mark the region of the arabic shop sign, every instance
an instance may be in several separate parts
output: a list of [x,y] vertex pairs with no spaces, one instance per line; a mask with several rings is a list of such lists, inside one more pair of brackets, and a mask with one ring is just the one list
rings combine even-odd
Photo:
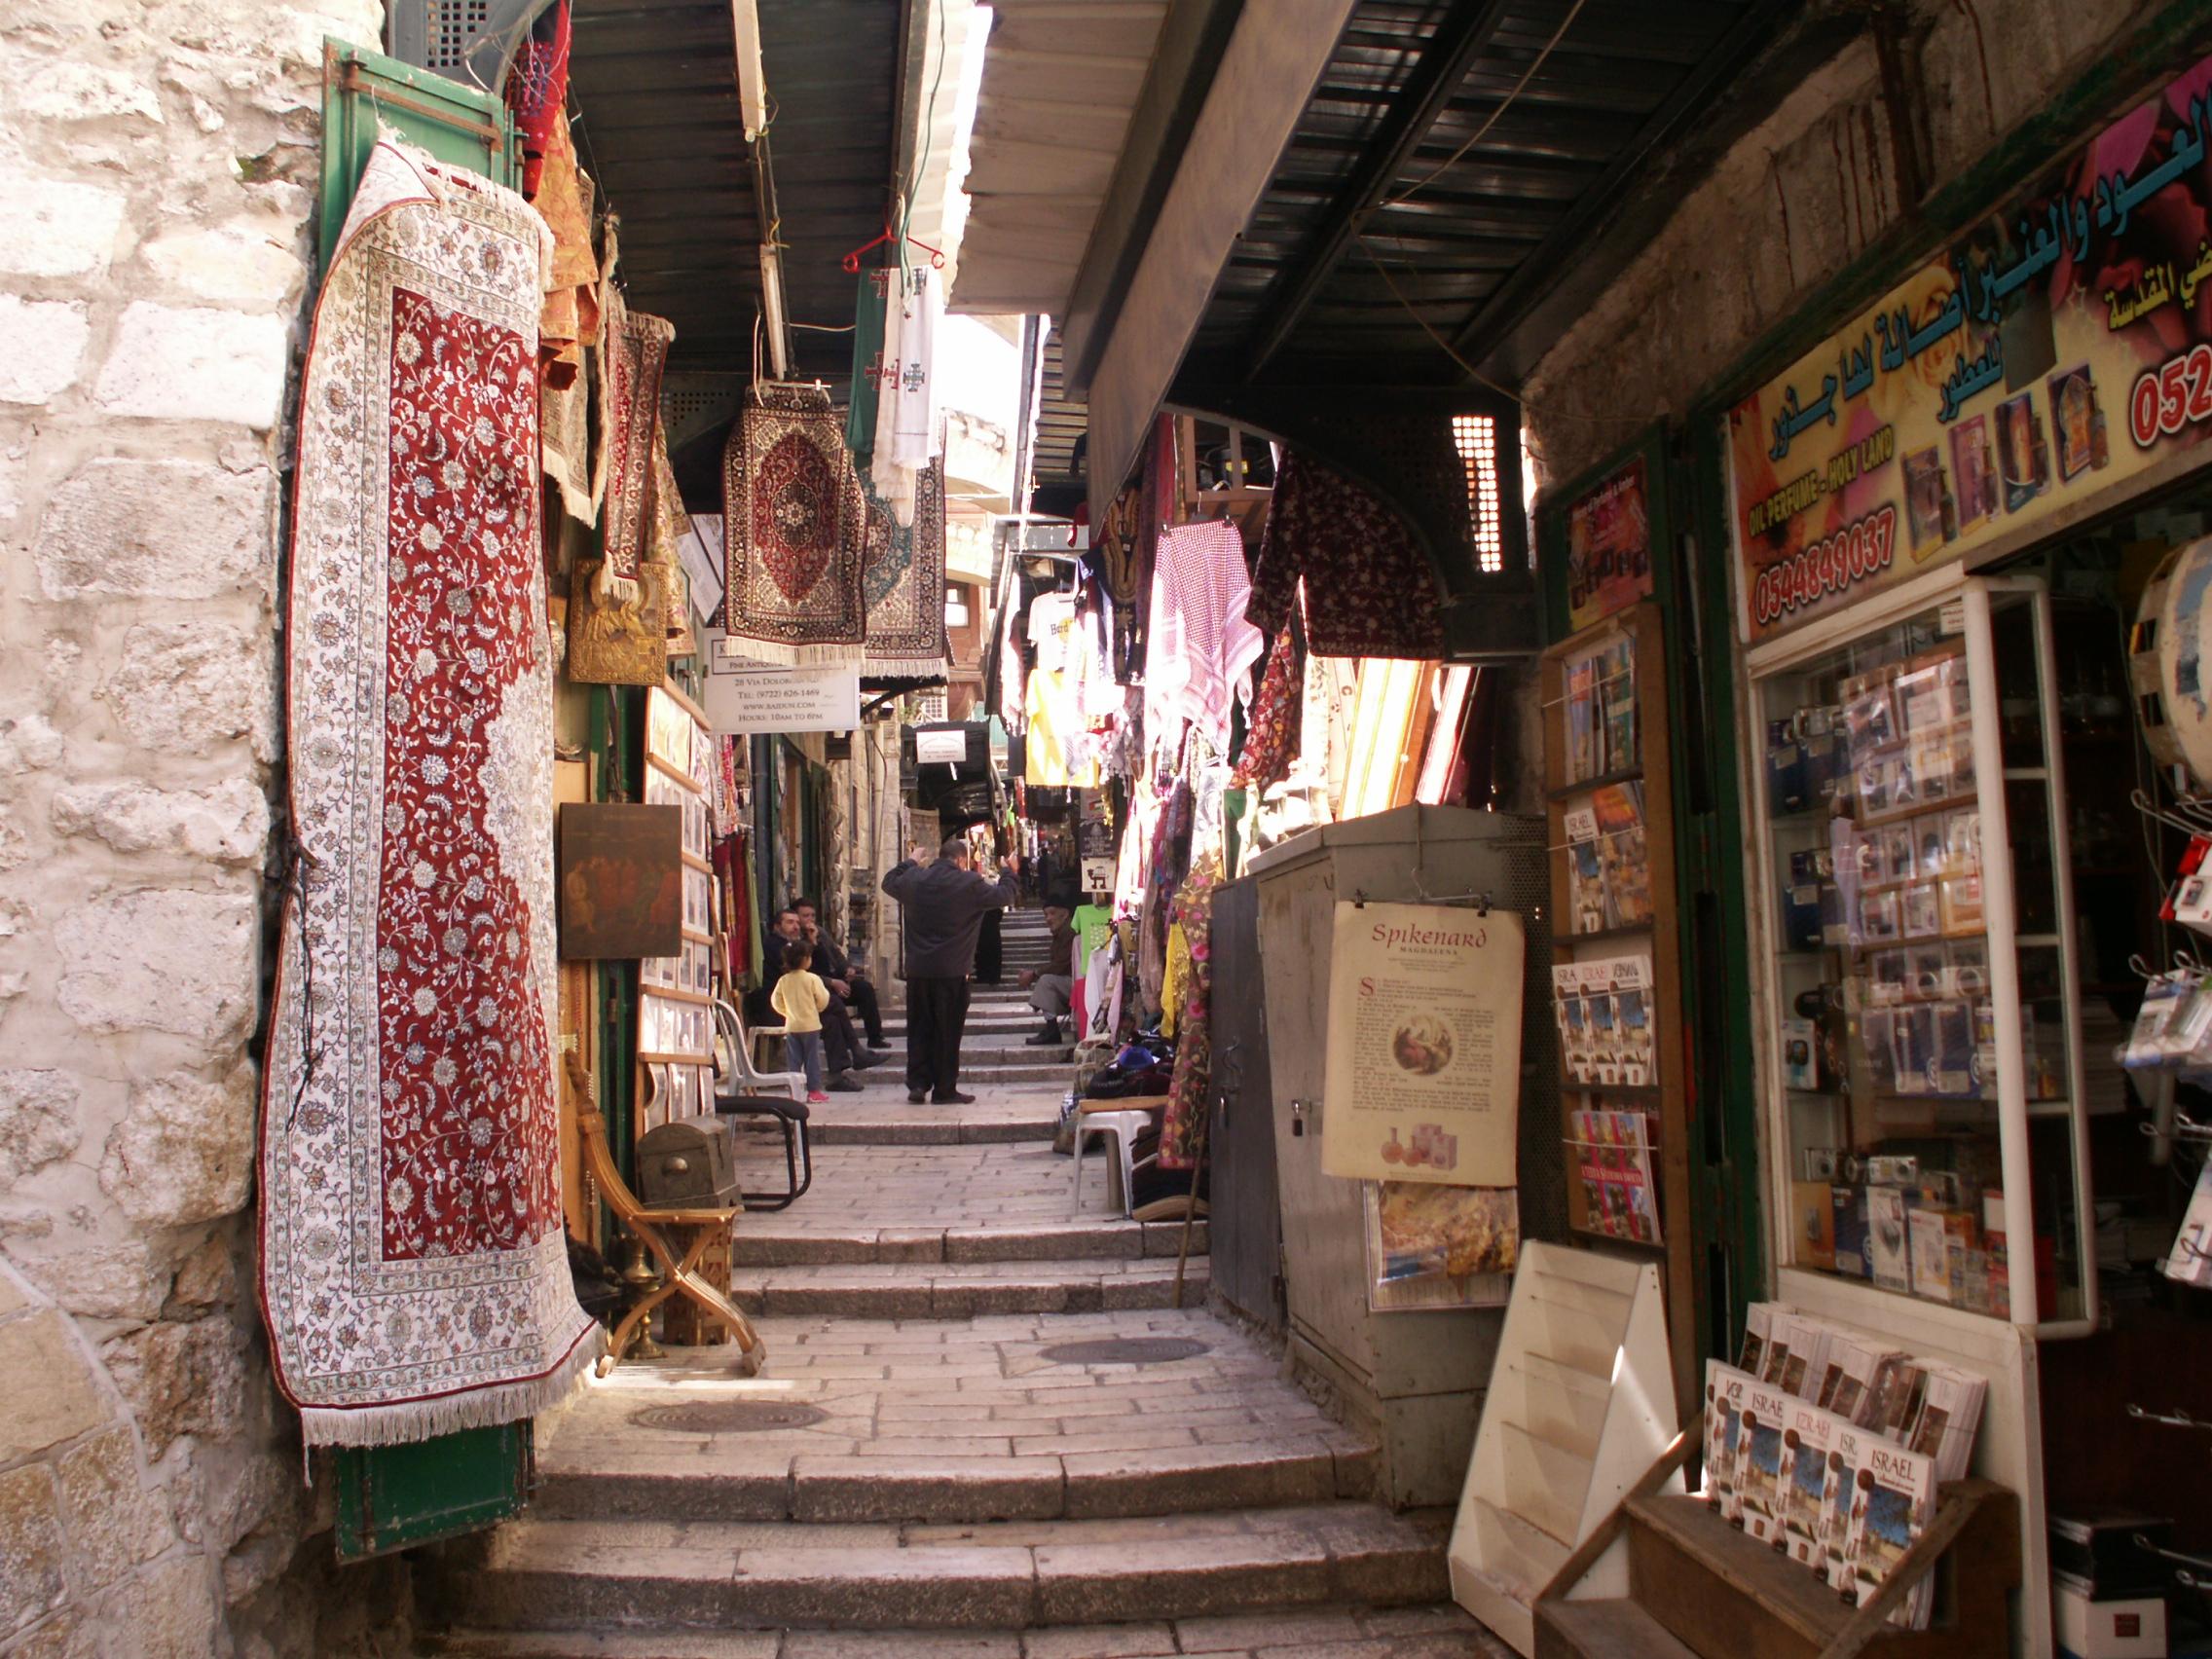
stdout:
[[1575,632],[1652,594],[1653,582],[1644,458],[1638,456],[1569,503],[1567,510],[1568,630]]
[[2025,196],[1972,230],[1838,334],[1731,411],[1730,437],[1745,638],[1754,644],[1834,610],[1885,584],[1944,563],[2204,440],[2212,426],[2212,58],[2205,59],[2047,171]]

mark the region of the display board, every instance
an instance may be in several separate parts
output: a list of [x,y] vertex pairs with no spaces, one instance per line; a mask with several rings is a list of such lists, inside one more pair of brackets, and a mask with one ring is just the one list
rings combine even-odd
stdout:
[[1667,1293],[1677,1397],[1694,1399],[1699,1361],[1696,1334],[1689,1114],[1680,979],[1672,780],[1660,605],[1646,601],[1558,642],[1541,658],[1552,893],[1552,1022],[1559,1048],[1568,1223],[1578,1241],[1657,1262]]
[[673,686],[660,686],[647,691],[644,793],[647,804],[677,808],[682,823],[681,945],[675,954],[642,958],[639,968],[638,1053],[649,1085],[646,1105],[634,1117],[637,1135],[672,1121],[713,1113],[713,931],[716,912],[708,791],[712,779],[714,739],[701,710]]

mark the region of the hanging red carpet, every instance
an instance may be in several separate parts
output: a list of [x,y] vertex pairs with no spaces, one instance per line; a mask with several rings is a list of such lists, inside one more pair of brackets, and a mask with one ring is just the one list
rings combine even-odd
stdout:
[[661,384],[674,328],[666,319],[627,310],[617,289],[608,283],[603,317],[601,437],[605,458],[605,577],[611,597],[634,600],[650,532],[653,440],[659,418]]
[[866,508],[844,441],[844,424],[822,387],[767,386],[747,403],[725,448],[723,469],[727,585],[727,631],[747,657],[792,664],[859,663],[863,655],[866,610],[862,580]]
[[947,651],[944,628],[945,533],[943,462],[933,461],[918,476],[914,519],[910,526],[900,525],[890,503],[868,494],[863,585],[866,612],[865,673],[875,678],[938,678],[945,672]]
[[260,1294],[280,1389],[300,1409],[308,1444],[387,1445],[529,1417],[557,1402],[599,1350],[599,1329],[576,1305],[568,1269],[559,1185],[552,829],[552,685],[539,544],[537,328],[548,240],[538,216],[515,195],[385,139],[375,147],[318,301],[302,393],[288,629],[289,780],[298,877],[282,919],[259,1152]]

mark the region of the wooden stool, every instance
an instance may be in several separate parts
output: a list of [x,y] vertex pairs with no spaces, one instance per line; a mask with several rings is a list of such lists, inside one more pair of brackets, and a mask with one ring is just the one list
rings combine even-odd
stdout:
[[[737,1208],[647,1209],[635,1197],[620,1174],[608,1142],[604,1115],[597,1110],[591,1077],[580,1057],[571,1051],[566,1057],[569,1079],[579,1099],[577,1122],[587,1166],[617,1218],[662,1262],[664,1281],[627,1312],[614,1332],[597,1370],[601,1378],[608,1375],[645,1329],[654,1308],[679,1293],[729,1328],[741,1350],[733,1368],[742,1376],[757,1376],[765,1362],[766,1346],[736,1305],[699,1270],[719,1241],[726,1243]],[[690,1235],[681,1254],[664,1230]]]

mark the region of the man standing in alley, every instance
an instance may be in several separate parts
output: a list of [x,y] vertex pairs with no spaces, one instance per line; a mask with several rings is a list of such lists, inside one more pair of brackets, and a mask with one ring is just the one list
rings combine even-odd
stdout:
[[924,865],[925,849],[919,848],[885,875],[882,889],[904,907],[908,1100],[918,1104],[928,1096],[940,1104],[967,1103],[975,1098],[958,1090],[959,1055],[969,1000],[969,978],[984,915],[1015,902],[1018,859],[1012,854],[1002,861],[1003,877],[995,883],[972,869],[968,841],[957,836],[945,840],[935,863]]

